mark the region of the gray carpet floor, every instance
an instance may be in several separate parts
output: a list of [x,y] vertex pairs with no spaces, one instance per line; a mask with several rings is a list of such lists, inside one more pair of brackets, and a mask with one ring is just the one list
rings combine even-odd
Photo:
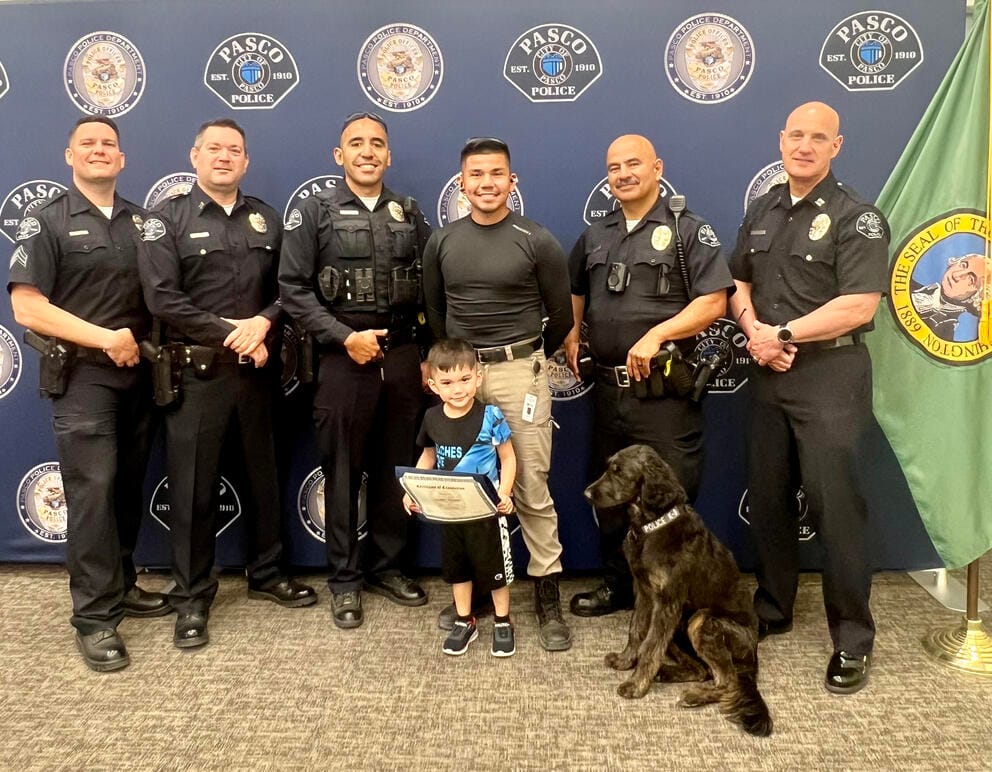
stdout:
[[[170,644],[174,617],[124,621],[121,628],[131,654],[132,666],[112,674],[95,674],[85,667],[73,646],[67,580],[60,567],[0,565],[0,769],[245,770],[257,769],[430,770],[797,770],[975,770],[992,768],[992,679],[958,672],[929,660],[919,641],[928,630],[953,626],[962,615],[945,610],[905,574],[878,574],[872,596],[878,627],[874,667],[867,689],[845,698],[827,693],[821,683],[831,650],[823,616],[819,576],[802,577],[793,633],[762,642],[760,687],[775,721],[775,734],[766,740],[747,737],[710,707],[687,711],[674,707],[681,686],[656,684],[645,698],[631,702],[615,695],[622,676],[603,666],[603,655],[624,645],[628,613],[593,620],[568,616],[576,639],[572,651],[548,654],[539,647],[531,584],[522,580],[511,588],[518,654],[503,660],[489,655],[492,618],[480,620],[480,638],[462,658],[443,655],[435,616],[448,601],[447,589],[438,578],[425,578],[430,605],[410,610],[365,594],[366,623],[354,631],[334,628],[321,576],[309,577],[320,588],[321,604],[301,610],[247,599],[244,578],[224,573],[210,620],[211,643],[201,651],[179,651]],[[591,577],[563,581],[564,599],[595,584]],[[164,586],[167,576],[149,573],[140,582],[151,590]],[[987,558],[983,599],[992,597]]]

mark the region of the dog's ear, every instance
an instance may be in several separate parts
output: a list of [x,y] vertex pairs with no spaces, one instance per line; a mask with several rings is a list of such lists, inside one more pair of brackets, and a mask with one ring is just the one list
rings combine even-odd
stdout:
[[641,501],[643,506],[650,511],[663,512],[674,506],[685,505],[688,500],[683,488],[669,465],[662,460],[655,452],[646,453],[642,467],[643,473],[641,495]]

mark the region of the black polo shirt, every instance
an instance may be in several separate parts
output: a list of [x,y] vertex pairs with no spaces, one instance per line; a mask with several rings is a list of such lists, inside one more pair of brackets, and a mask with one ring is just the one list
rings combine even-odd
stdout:
[[153,314],[168,325],[170,339],[220,347],[234,327],[221,318],[245,319],[260,315],[274,322],[279,316],[277,273],[282,230],[278,214],[262,201],[239,192],[230,216],[198,186],[194,185],[190,192],[164,201],[145,221],[139,262],[145,297]]
[[[829,174],[808,194],[793,206],[787,182],[776,186],[751,204],[740,228],[730,267],[735,279],[751,284],[751,297],[756,317],[767,324],[783,324],[805,315],[840,295],[885,292],[887,285],[889,227],[883,215],[871,204]],[[860,333],[874,329],[870,321],[853,332]]]
[[136,339],[146,338],[150,327],[150,317],[142,296],[137,259],[145,210],[115,194],[112,213],[109,219],[76,188],[72,187],[20,221],[17,235],[17,245],[11,258],[7,289],[18,283],[34,286],[54,305],[88,322],[109,329],[129,328]]
[[[622,208],[589,226],[574,245],[569,260],[571,293],[585,298],[585,320],[588,324],[590,349],[597,362],[610,366],[624,363],[630,348],[652,327],[675,316],[695,298],[734,287],[715,232],[705,221],[687,210],[679,217],[679,233],[683,241],[690,286],[687,292],[677,260],[674,217],[664,199],[660,199],[629,234]],[[611,263],[622,263],[630,273],[630,281],[623,294],[609,291],[607,283]]]

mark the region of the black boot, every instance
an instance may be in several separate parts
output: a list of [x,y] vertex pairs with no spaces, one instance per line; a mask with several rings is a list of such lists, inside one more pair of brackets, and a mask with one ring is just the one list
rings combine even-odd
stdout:
[[539,637],[542,647],[548,651],[561,651],[571,648],[572,642],[571,632],[563,620],[558,581],[560,575],[557,573],[535,578],[535,609],[540,627]]

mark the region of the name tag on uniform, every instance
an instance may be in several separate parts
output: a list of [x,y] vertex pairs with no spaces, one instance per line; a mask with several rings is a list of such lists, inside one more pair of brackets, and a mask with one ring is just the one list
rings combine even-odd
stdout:
[[355,209],[340,209],[338,214],[345,215],[353,215],[357,216],[359,214],[359,210]]
[[209,232],[197,232],[195,233],[190,233],[188,237],[192,239],[205,238],[210,236]]
[[89,230],[77,230],[75,231],[69,231],[68,236],[72,237],[89,235]]
[[767,234],[767,230],[761,229],[763,230],[752,230],[749,235],[756,236],[762,236]]

